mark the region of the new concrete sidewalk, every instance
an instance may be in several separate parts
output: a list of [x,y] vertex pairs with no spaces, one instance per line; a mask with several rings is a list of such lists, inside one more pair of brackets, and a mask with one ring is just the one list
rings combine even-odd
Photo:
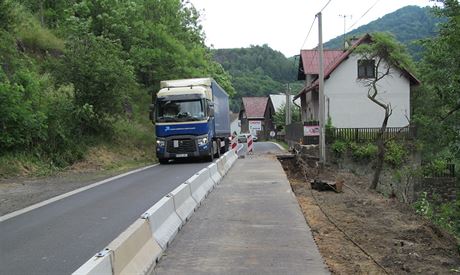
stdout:
[[155,269],[154,274],[317,274],[329,274],[293,194],[286,176],[280,164],[272,154],[239,159],[224,179],[209,196],[180,232]]

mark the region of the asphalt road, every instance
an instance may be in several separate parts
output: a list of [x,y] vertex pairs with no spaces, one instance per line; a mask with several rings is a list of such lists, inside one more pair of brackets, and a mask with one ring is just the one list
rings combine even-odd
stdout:
[[[272,142],[254,142],[254,154],[268,154],[266,153],[277,154],[282,153],[283,151],[279,146]],[[239,152],[239,155],[245,155],[247,151],[247,143],[243,144],[244,148]]]
[[[174,163],[167,165],[159,165],[95,187],[7,220],[0,223],[0,274],[16,275],[43,274],[70,274],[95,254],[104,248],[144,212],[160,199],[195,173],[210,164],[208,163]],[[267,153],[277,153],[282,152],[274,143],[256,142],[254,148],[256,154]]]
[[7,220],[0,223],[0,274],[16,275],[45,274],[70,274],[96,253],[105,247],[156,202],[201,169],[205,167],[210,163],[176,163],[167,165],[159,165],[98,186],[55,202]]

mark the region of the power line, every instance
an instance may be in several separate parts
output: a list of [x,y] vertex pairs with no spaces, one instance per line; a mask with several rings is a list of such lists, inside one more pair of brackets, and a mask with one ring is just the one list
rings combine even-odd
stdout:
[[316,16],[315,16],[310,27],[306,37],[301,47],[302,50],[303,48],[304,47],[309,36],[313,28],[314,24],[316,20]]
[[[301,47],[301,50],[305,45],[307,40],[312,30],[317,17],[317,15],[316,15],[313,20],[310,27],[306,37]],[[320,13],[329,5],[332,0],[329,0],[325,5],[320,11],[319,13]]]
[[[308,32],[306,37],[301,47],[302,50],[305,45],[309,36],[310,35],[313,28],[315,22],[319,13],[323,12],[326,7],[330,4],[332,0],[329,0],[325,5],[318,13],[314,18]],[[314,53],[313,59],[310,61],[310,65],[312,65],[316,56],[316,55],[318,51],[316,50]]]
[[329,4],[332,0],[329,0],[326,4],[320,11],[320,13],[323,12],[323,11]]
[[347,29],[347,31],[353,28],[364,16],[378,4],[379,1],[380,3],[380,0],[376,0],[376,1],[364,14]]

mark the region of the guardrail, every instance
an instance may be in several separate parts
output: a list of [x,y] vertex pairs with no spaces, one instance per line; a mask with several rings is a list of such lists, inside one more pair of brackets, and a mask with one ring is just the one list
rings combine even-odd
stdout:
[[238,158],[236,152],[232,150],[222,156],[219,160],[198,172],[155,204],[105,248],[90,259],[72,274],[77,275],[94,275],[147,274],[152,271],[164,252],[181,228],[190,218],[205,197],[222,179]]

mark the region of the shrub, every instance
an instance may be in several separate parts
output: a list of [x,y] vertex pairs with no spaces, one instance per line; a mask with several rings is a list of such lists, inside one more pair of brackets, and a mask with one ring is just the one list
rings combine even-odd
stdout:
[[423,192],[418,200],[413,205],[417,213],[430,219],[436,224],[454,234],[458,238],[460,238],[460,200],[453,201],[445,203],[439,203],[433,194],[432,203],[428,197],[427,192]]
[[337,157],[339,157],[346,151],[347,147],[347,143],[343,141],[339,140],[336,140],[332,145],[332,149],[334,153],[335,153]]
[[22,70],[14,76],[16,83],[8,81],[0,82],[0,127],[3,131],[0,131],[0,151],[13,150],[19,148],[25,148],[30,149],[36,144],[46,139],[46,114],[40,109],[39,100],[40,102],[39,93],[41,88],[41,84],[38,76],[27,70]]
[[86,149],[80,127],[80,121],[77,113],[77,109],[74,103],[74,92],[72,86],[62,86],[57,89],[51,89],[47,94],[46,110],[47,116],[47,140],[41,144],[42,151],[47,155],[55,166],[60,167],[64,167],[78,160],[82,159]]
[[404,146],[393,141],[389,141],[386,145],[386,151],[384,160],[388,163],[394,167],[400,166],[403,162],[407,154],[406,149],[405,151]]
[[370,160],[374,158],[376,156],[378,149],[376,145],[370,143],[366,144],[362,144],[350,143],[350,147],[352,154],[353,159],[358,160],[356,161],[365,160]]

